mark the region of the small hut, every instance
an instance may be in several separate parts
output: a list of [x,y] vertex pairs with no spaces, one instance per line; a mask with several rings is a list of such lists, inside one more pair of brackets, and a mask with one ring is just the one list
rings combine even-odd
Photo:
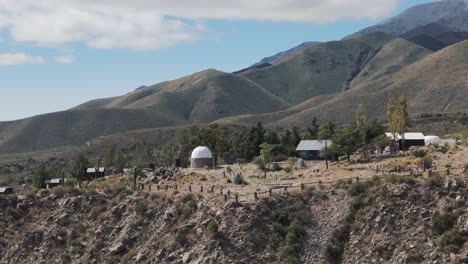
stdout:
[[199,168],[203,168],[207,167],[210,168],[214,168],[214,159],[212,153],[208,147],[204,146],[199,146],[192,151],[191,158],[191,167],[192,169]]
[[0,187],[0,194],[6,194],[4,195],[13,194],[13,188],[9,187]]
[[97,178],[103,178],[105,175],[106,169],[103,167],[101,167],[97,169],[95,168],[88,168],[86,171],[85,179],[91,180]]
[[59,186],[63,185],[66,181],[66,179],[64,179],[63,183],[61,178],[60,178],[56,178],[54,179],[48,180],[44,183],[46,183],[46,187],[47,189],[51,189],[57,186]]

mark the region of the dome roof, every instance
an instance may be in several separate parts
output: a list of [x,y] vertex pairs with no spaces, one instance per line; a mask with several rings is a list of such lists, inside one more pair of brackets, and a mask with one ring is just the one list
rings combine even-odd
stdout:
[[442,142],[441,138],[437,136],[425,136],[425,145],[427,146],[431,144],[438,144]]
[[212,153],[209,148],[208,148],[204,146],[200,146],[196,148],[192,151],[191,157],[192,159],[207,158],[213,158]]

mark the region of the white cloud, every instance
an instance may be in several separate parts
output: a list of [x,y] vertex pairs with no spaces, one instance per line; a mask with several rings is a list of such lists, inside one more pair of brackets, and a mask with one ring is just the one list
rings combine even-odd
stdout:
[[60,64],[71,64],[75,62],[76,62],[76,58],[74,56],[70,55],[61,55],[63,56],[58,56],[54,57],[55,62],[59,63]]
[[25,64],[40,64],[44,63],[44,59],[42,57],[38,56],[32,56],[27,54],[21,53],[2,53],[4,54],[0,54],[0,66],[9,66]]
[[392,12],[400,0],[245,0],[197,0],[87,0],[0,0],[0,29],[8,30],[14,40],[21,42],[31,42],[39,45],[52,46],[77,42],[84,43],[90,47],[101,49],[121,48],[137,50],[145,50],[156,49],[196,40],[203,30],[203,21],[209,19],[232,20],[251,20],[325,23],[340,20],[368,18],[381,18]]

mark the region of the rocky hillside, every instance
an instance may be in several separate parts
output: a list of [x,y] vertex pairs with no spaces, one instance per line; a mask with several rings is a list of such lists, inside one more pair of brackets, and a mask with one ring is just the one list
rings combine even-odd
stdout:
[[310,189],[305,192],[278,194],[255,203],[236,205],[232,202],[224,203],[198,195],[171,193],[135,193],[125,188],[122,181],[99,182],[85,190],[59,187],[50,191],[30,192],[24,195],[0,197],[0,229],[3,235],[0,239],[1,263],[227,263],[368,263],[465,263],[468,259],[468,216],[467,211],[468,177],[442,177],[434,175],[427,179],[410,176],[390,177],[384,180],[379,178],[353,183],[344,180],[330,188]]

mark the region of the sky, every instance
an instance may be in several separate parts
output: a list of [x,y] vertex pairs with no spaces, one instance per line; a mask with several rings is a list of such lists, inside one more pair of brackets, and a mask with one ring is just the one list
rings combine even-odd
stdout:
[[142,85],[150,85],[174,79],[210,68],[231,72],[247,67],[263,58],[291,48],[307,41],[325,41],[336,40],[398,13],[414,5],[435,1],[411,0],[218,0],[59,0],[0,0],[0,121],[14,120],[40,114],[65,110],[92,99],[123,95]]

